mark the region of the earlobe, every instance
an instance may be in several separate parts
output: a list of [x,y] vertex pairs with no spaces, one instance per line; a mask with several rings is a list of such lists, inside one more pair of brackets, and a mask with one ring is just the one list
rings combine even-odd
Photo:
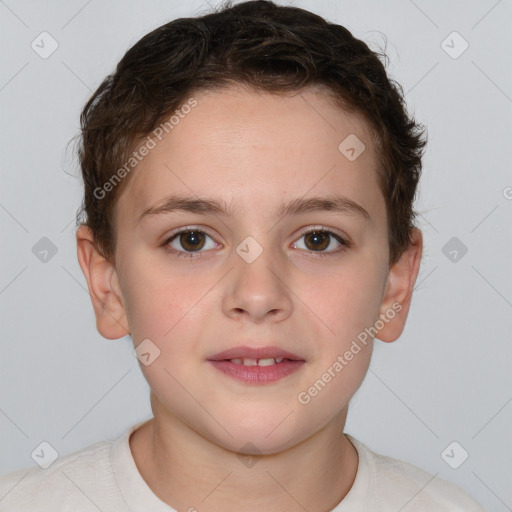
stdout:
[[380,318],[383,319],[384,326],[375,337],[385,342],[393,342],[400,336],[404,329],[412,298],[412,294],[419,270],[421,260],[423,244],[421,231],[418,229],[413,229],[411,236],[411,243],[403,253],[400,258],[390,269],[386,286],[380,310]]
[[129,329],[123,300],[114,264],[106,259],[98,250],[94,242],[92,231],[88,226],[82,225],[76,231],[77,245],[77,254],[80,266],[87,281],[89,291],[96,318],[97,329],[104,338],[111,339],[117,339],[129,334]]

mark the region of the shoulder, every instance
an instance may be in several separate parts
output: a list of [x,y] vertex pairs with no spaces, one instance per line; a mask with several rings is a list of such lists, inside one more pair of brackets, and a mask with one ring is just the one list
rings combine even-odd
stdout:
[[[375,503],[386,504],[386,510],[400,510],[405,506],[408,511],[435,512],[484,512],[483,508],[465,492],[457,486],[425,471],[412,464],[376,453],[359,441],[348,435],[348,437],[358,452],[360,463],[358,470],[362,472],[367,490],[371,490]],[[357,474],[355,483],[359,480]]]
[[115,483],[111,468],[109,457],[112,441],[104,441],[89,446],[83,449],[57,459],[47,470],[36,466],[18,470],[0,477],[0,507],[3,512],[21,512],[37,510],[41,512],[53,510],[65,511],[78,510],[82,511],[97,510],[92,498],[97,492],[98,482],[115,487]]

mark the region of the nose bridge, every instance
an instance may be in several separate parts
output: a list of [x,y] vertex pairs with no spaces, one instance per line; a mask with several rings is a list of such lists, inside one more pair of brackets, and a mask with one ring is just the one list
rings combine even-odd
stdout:
[[225,315],[242,315],[250,317],[256,321],[260,321],[270,314],[275,318],[284,319],[291,313],[292,302],[290,296],[289,291],[285,285],[286,277],[282,258],[277,254],[272,252],[270,245],[270,237],[265,238],[265,243],[260,244],[254,237],[248,235],[236,248],[232,256],[234,268],[229,277],[230,281],[224,299]]

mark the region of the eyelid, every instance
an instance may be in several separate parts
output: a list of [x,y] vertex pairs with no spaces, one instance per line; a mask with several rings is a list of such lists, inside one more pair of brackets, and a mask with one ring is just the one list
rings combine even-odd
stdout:
[[198,231],[203,232],[209,236],[216,241],[216,235],[214,235],[210,229],[204,226],[196,225],[186,225],[175,229],[168,233],[163,237],[165,244],[171,238],[175,237],[177,234],[181,234],[182,232],[193,231]]
[[315,225],[311,226],[308,226],[300,230],[298,238],[295,238],[294,244],[305,235],[316,231],[326,233],[337,241],[341,245],[337,249],[325,251],[318,251],[299,249],[300,251],[307,252],[315,257],[319,257],[339,254],[347,249],[352,248],[352,243],[350,239],[347,235],[341,233],[336,229],[320,225]]
[[168,252],[177,256],[189,259],[194,259],[202,256],[202,254],[211,250],[203,251],[186,251],[173,248],[170,244],[177,237],[183,233],[193,231],[197,231],[203,233],[212,239],[215,244],[219,244],[216,239],[216,236],[213,235],[208,228],[201,226],[190,225],[186,226],[182,226],[168,233],[163,237],[163,241],[160,245]]
[[300,236],[302,236],[313,231],[317,231],[326,232],[337,236],[341,239],[348,244],[350,243],[348,236],[341,232],[340,232],[334,228],[329,227],[321,225],[311,225],[304,228],[299,231]]

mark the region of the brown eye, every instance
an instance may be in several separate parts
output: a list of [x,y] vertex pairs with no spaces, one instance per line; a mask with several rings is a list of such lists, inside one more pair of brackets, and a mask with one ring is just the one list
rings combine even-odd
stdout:
[[198,231],[186,231],[181,233],[179,237],[179,241],[182,247],[187,251],[195,251],[199,250],[203,248],[205,244],[205,233]]
[[338,253],[351,246],[348,242],[338,235],[326,229],[314,229],[307,232],[304,232],[298,241],[293,244],[294,248],[316,253],[320,256]]
[[202,230],[193,228],[188,228],[177,232],[165,241],[162,245],[175,256],[186,257],[190,258],[202,256],[211,249],[219,248],[219,246],[211,236]]
[[304,235],[305,239],[305,244],[308,249],[315,251],[322,251],[326,249],[330,245],[331,239],[330,241],[331,236],[327,232],[319,231],[313,231]]

